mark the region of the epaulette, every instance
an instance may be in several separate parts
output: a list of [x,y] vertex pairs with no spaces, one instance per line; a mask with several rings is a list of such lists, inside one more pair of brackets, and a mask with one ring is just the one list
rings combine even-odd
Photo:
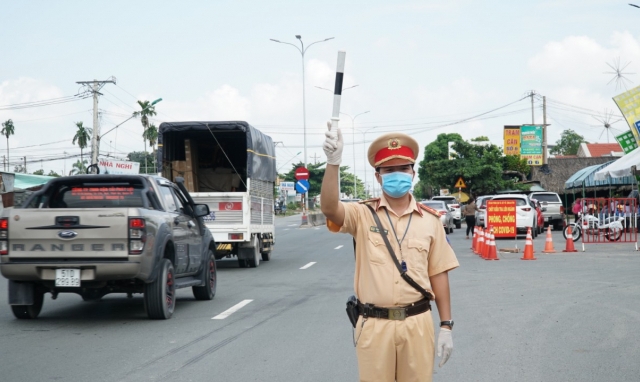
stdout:
[[357,203],[361,204],[364,204],[372,202],[379,202],[380,200],[380,198],[370,198],[372,199],[362,200]]
[[438,211],[422,204],[423,203],[417,203],[419,207],[420,208],[425,211],[439,218],[440,218],[440,215]]

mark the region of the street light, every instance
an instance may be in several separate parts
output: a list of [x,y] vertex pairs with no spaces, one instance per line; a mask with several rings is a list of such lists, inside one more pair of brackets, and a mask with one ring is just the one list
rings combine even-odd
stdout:
[[[290,45],[297,49],[301,54],[302,62],[302,73],[303,95],[303,124],[304,146],[304,165],[306,169],[307,163],[307,145],[306,122],[306,111],[305,88],[305,65],[304,56],[307,50],[313,45],[317,43],[324,42],[335,38],[333,37],[327,38],[323,40],[316,41],[310,44],[305,48],[302,40],[300,35],[295,35],[296,39],[300,41],[301,46],[300,48],[296,45],[291,43],[285,42],[280,41],[275,39],[270,39],[271,41],[279,43],[284,44]],[[305,213],[307,206],[307,193],[305,193],[303,211],[303,221],[306,217]]]
[[356,115],[353,117],[350,115],[346,113],[342,112],[339,114],[343,114],[351,118],[352,124],[352,128],[353,150],[353,154],[354,166],[353,170],[354,174],[354,198],[357,198],[357,194],[356,173],[356,165],[355,144],[355,130],[354,123],[355,119],[359,116],[370,112],[371,111],[366,111]]
[[300,152],[299,152],[293,156],[283,164],[279,167],[277,168],[277,172],[278,171],[288,163],[296,157],[302,153]]
[[[366,133],[371,130],[376,128],[379,126],[375,126],[365,129],[358,129],[363,135],[363,154],[365,166],[366,166],[367,161],[366,140]],[[367,195],[366,186],[367,188],[367,171],[365,167],[364,177],[365,191],[365,199]],[[372,185],[372,189],[374,188]]]

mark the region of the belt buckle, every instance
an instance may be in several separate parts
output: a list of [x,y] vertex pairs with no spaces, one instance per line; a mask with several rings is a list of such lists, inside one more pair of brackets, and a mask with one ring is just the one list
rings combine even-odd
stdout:
[[391,320],[405,320],[406,316],[406,310],[403,308],[389,308],[388,311],[388,319]]

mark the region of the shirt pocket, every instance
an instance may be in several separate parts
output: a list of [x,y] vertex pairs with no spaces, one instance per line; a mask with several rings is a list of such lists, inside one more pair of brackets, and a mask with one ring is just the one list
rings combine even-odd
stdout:
[[407,244],[408,250],[405,256],[408,268],[413,268],[418,271],[423,271],[426,269],[428,262],[430,244],[430,240],[427,238],[407,238]]
[[390,255],[386,246],[383,238],[381,233],[375,232],[368,232],[367,235],[368,236],[367,249],[366,247],[368,259],[371,263],[380,264],[385,264],[387,260],[391,260],[389,257]]

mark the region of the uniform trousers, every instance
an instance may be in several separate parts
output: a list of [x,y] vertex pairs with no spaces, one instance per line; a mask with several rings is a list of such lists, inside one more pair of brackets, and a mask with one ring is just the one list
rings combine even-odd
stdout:
[[356,350],[357,354],[359,371],[359,381],[364,382],[432,382],[434,357],[434,331],[431,311],[424,313],[409,317],[404,320],[393,320],[373,318],[369,317],[362,327],[363,316],[359,318],[354,335],[357,342]]

